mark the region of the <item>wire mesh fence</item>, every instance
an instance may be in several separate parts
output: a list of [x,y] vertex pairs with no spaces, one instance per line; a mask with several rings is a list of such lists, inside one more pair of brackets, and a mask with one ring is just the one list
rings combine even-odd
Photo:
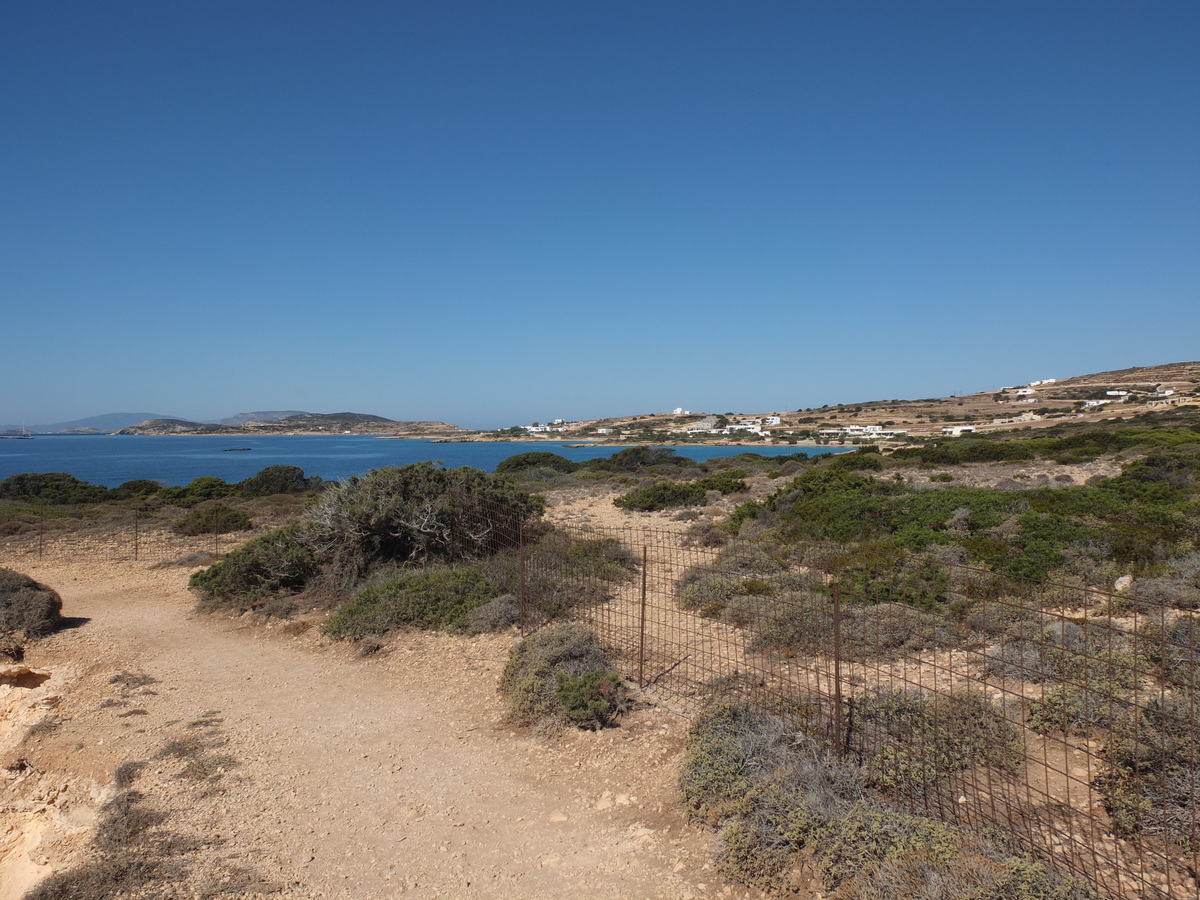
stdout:
[[191,533],[183,534],[160,519],[136,509],[125,510],[118,514],[109,513],[103,520],[92,521],[58,520],[35,507],[20,528],[0,537],[0,558],[14,563],[27,560],[78,559],[162,563],[175,561],[193,553],[208,553],[218,556],[231,550],[269,529],[264,528],[230,531],[220,517],[219,510],[213,512],[211,522],[199,520]]
[[[1139,600],[1135,592],[1102,592],[1076,585],[1025,581],[966,566],[896,556],[852,566],[837,547],[808,548],[812,565],[798,565],[746,547],[720,551],[688,545],[681,534],[665,531],[565,527],[558,530],[578,542],[614,541],[635,564],[623,579],[606,584],[597,602],[597,586],[581,579],[586,598],[570,614],[594,627],[622,672],[657,700],[689,716],[715,701],[746,701],[771,710],[862,768],[869,781],[899,806],[985,832],[1003,832],[1009,841],[1109,897],[1195,898],[1200,860],[1200,621],[1193,612]],[[541,619],[525,620],[526,631],[540,627]],[[571,581],[571,572],[559,571],[560,584]]]

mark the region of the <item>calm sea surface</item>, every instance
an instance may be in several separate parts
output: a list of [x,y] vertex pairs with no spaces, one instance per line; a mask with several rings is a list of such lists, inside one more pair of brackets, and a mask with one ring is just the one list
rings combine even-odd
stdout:
[[[147,479],[178,486],[201,476],[216,476],[232,483],[250,477],[266,466],[281,464],[299,466],[308,475],[317,475],[327,480],[340,480],[383,466],[396,466],[428,460],[438,460],[448,467],[470,466],[490,472],[505,458],[528,451],[550,451],[578,461],[613,455],[620,447],[570,447],[551,442],[433,443],[424,440],[382,439],[366,436],[90,436],[39,436],[32,440],[0,440],[0,479],[26,472],[64,472],[91,483],[113,487],[132,479]],[[679,454],[700,460],[750,451],[770,456],[802,452],[811,455],[833,452],[829,447],[803,446],[740,447],[687,445],[674,447]],[[235,448],[251,449],[232,453]]]

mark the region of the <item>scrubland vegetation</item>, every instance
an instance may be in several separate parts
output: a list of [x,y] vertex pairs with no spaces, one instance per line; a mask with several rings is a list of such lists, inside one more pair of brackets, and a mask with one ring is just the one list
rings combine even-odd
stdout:
[[294,519],[307,501],[325,486],[319,477],[306,477],[302,469],[294,466],[278,465],[265,468],[252,477],[233,484],[216,477],[200,477],[183,486],[166,487],[150,480],[132,480],[112,489],[87,483],[65,473],[24,473],[0,481],[0,536],[17,536],[39,532],[54,532],[87,528],[102,530],[136,518],[149,528],[164,527],[182,535],[221,534],[249,530],[256,526]]
[[692,722],[679,784],[689,817],[718,829],[717,868],[728,877],[779,895],[799,894],[805,887],[804,870],[815,871],[819,887],[844,900],[875,898],[938,898],[942,900],[1083,900],[1091,895],[1085,888],[1056,878],[1044,865],[996,840],[989,840],[939,820],[901,811],[887,801],[885,790],[902,782],[897,776],[929,778],[964,764],[967,753],[989,747],[986,764],[1007,765],[1012,728],[982,706],[983,699],[973,696],[939,699],[957,719],[957,733],[970,742],[964,747],[949,739],[936,745],[945,758],[928,761],[929,745],[911,741],[918,733],[911,719],[927,714],[922,701],[901,695],[882,699],[873,714],[891,720],[893,731],[891,778],[872,783],[861,767],[832,758],[817,743],[805,740],[779,716],[745,705],[716,705]]
[[[880,687],[847,700],[848,726],[836,745],[819,733],[817,701],[791,700],[787,709],[718,704],[695,720],[680,784],[689,816],[719,829],[717,866],[728,876],[782,895],[802,888],[802,863],[838,898],[937,897],[947,900],[1080,900],[1089,894],[1001,840],[906,811],[911,794],[938,790],[971,768],[1015,779],[1024,763],[1024,735],[1080,735],[1095,741],[1101,765],[1094,783],[1117,836],[1163,838],[1192,853],[1200,791],[1200,742],[1194,724],[1200,674],[1200,432],[1192,428],[1115,428],[1033,438],[941,440],[884,454],[873,449],[820,458],[741,456],[698,463],[662,449],[637,447],[582,464],[542,451],[511,457],[492,474],[423,464],[373,472],[337,485],[314,485],[300,473],[263,473],[237,486],[207,478],[170,490],[134,481],[98,501],[89,486],[58,476],[18,476],[0,484],[0,497],[59,504],[138,503],[186,510],[174,522],[226,518],[238,528],[237,503],[274,491],[306,497],[307,507],[291,524],[258,537],[192,577],[191,586],[207,607],[283,616],[310,609],[328,610],[327,634],[365,643],[405,626],[474,633],[511,627],[522,614],[538,625],[607,599],[637,568],[628,550],[613,539],[581,540],[543,522],[540,492],[598,484],[628,511],[704,510],[689,538],[716,558],[681,574],[674,596],[682,608],[745,633],[750,652],[794,659],[828,654],[835,638],[829,599],[839,595],[838,638],[842,660],[887,662],[947,648],[969,650],[988,679],[1042,686],[1016,714],[972,689],[937,695]],[[501,680],[511,722],[539,727],[612,725],[628,708],[630,697],[595,636],[581,624],[544,627],[517,645]],[[1088,477],[1073,468],[1104,459],[1115,474]],[[1041,466],[1037,484],[1025,483],[1021,466]],[[1104,589],[1103,607],[1089,590]]]

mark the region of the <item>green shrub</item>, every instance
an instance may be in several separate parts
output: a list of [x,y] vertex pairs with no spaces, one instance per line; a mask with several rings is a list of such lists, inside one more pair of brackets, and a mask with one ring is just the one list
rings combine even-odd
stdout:
[[138,479],[125,482],[108,492],[108,500],[120,500],[149,497],[161,490],[163,486],[158,482],[142,479]]
[[319,476],[306,477],[303,470],[299,467],[287,465],[274,465],[263,469],[253,476],[240,482],[235,486],[238,493],[244,496],[252,497],[300,493],[318,489],[324,483]]
[[860,803],[851,807],[841,815],[826,822],[813,837],[821,847],[819,872],[826,887],[834,890],[844,883],[868,874],[883,862],[918,857],[925,865],[936,864],[949,865],[956,861],[960,842],[960,831],[953,826],[924,817],[909,814],[867,803]]
[[644,469],[661,466],[668,467],[684,467],[694,465],[694,460],[678,456],[675,451],[669,448],[638,446],[621,450],[610,457],[586,461],[580,464],[580,469],[607,472],[634,472]]
[[628,578],[635,566],[633,556],[623,544],[612,538],[577,540],[560,531],[551,529],[544,532],[524,550],[524,578],[521,573],[521,556],[514,550],[503,551],[486,560],[488,572],[506,593],[515,595],[523,591],[528,624],[538,624],[561,617],[570,609],[600,602],[608,598],[614,584]]
[[854,699],[848,717],[852,723],[848,743],[863,763],[873,783],[889,791],[920,790],[946,776],[976,765],[986,765],[1002,771],[1014,771],[1024,760],[1024,747],[1019,733],[998,708],[975,691],[961,691],[947,695],[928,695],[899,691]]
[[62,623],[61,609],[62,605],[61,599],[55,591],[20,573],[0,567],[0,632],[19,632],[32,638],[45,636],[57,630]]
[[425,462],[397,468],[384,468],[328,486],[307,514],[313,525],[313,543],[332,574],[353,583],[378,564],[478,559],[519,543],[521,530],[541,514],[541,501],[515,488],[507,479],[469,468],[444,469]]
[[292,525],[256,538],[229,554],[217,564],[192,574],[188,586],[200,595],[203,601],[212,605],[227,606],[242,611],[259,606],[273,594],[282,591],[299,591],[319,572],[318,561],[310,546],[306,529],[300,525]]
[[548,728],[567,723],[597,727],[611,724],[628,707],[628,697],[595,634],[583,624],[571,623],[549,626],[527,637],[514,648],[500,680],[499,688],[509,699],[508,718],[516,724]]
[[1185,693],[1177,696],[1153,699],[1140,708],[1127,705],[1113,718],[1107,741],[1101,748],[1104,770],[1097,782],[1117,834],[1126,837],[1142,833],[1160,834],[1190,853],[1200,852],[1200,732],[1197,726],[1196,700]]
[[707,492],[695,482],[661,482],[650,486],[634,490],[615,498],[613,504],[620,508],[638,511],[657,511],[669,508],[704,504]]
[[613,724],[615,720],[627,707],[627,692],[619,676],[613,672],[593,671],[577,675],[559,671],[555,677],[555,699],[571,721],[577,725],[601,728]]
[[832,458],[828,465],[835,468],[847,471],[880,471],[884,468],[882,460],[878,452],[871,453],[864,450],[860,450],[855,452],[838,454]]
[[708,491],[718,491],[723,494],[748,491],[744,469],[725,469],[712,476],[692,481],[664,481],[626,493],[614,499],[614,504],[621,508],[639,511],[658,511],[669,508],[700,505],[705,502]]
[[105,486],[92,485],[66,473],[24,473],[11,476],[0,482],[0,499],[34,501],[52,504],[77,504],[103,501],[108,496],[108,490]]
[[190,509],[187,515],[174,526],[174,531],[180,535],[194,536],[204,534],[221,534],[253,529],[252,519],[244,510],[232,507],[218,501],[211,501],[199,504]]
[[203,476],[192,480],[187,485],[163,488],[156,495],[161,501],[177,506],[192,507],[206,501],[227,498],[237,493],[236,486],[228,484],[222,479],[210,476]]
[[325,632],[334,638],[355,639],[370,635],[379,635],[404,627],[461,631],[467,627],[467,614],[503,593],[480,565],[460,565],[402,571],[394,576],[377,578],[371,581],[351,599],[340,605],[325,625]]
[[723,494],[738,493],[744,493],[750,488],[745,480],[746,474],[745,470],[732,468],[723,470],[712,476],[697,480],[694,484],[706,491],[713,490],[718,491]]
[[782,720],[743,703],[713,705],[694,719],[689,729],[679,784],[685,808],[691,818],[717,825],[733,813],[745,810],[745,802],[753,786],[784,759],[788,732]]
[[515,455],[500,462],[495,468],[495,472],[499,474],[514,474],[532,469],[545,468],[561,473],[571,473],[579,469],[579,464],[555,453],[543,451],[535,451]]

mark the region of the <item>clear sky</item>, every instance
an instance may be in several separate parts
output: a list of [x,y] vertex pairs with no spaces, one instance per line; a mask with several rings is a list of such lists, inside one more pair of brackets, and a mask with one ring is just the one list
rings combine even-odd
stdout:
[[0,423],[58,421],[117,411],[151,411],[204,420],[252,410],[354,411],[480,427],[668,410],[771,411],[873,399],[947,396],[1037,379],[1200,358],[1200,2],[908,1],[873,2],[394,0],[4,0],[0,23]]

